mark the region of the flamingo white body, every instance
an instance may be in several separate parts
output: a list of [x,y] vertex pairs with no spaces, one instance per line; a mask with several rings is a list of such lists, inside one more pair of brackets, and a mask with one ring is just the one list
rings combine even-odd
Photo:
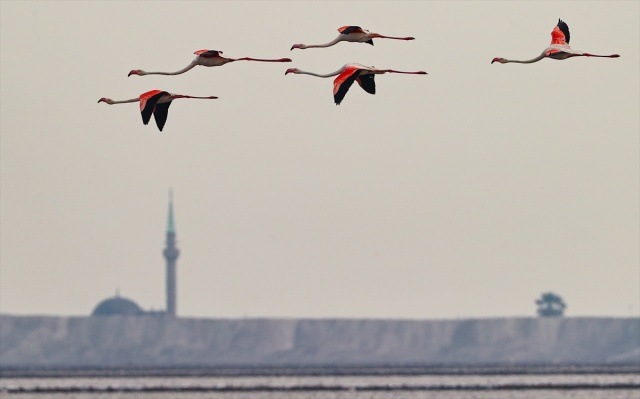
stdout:
[[546,58],[561,60],[579,56],[592,57],[615,58],[619,57],[619,54],[605,55],[597,55],[572,49],[569,45],[570,38],[570,34],[568,26],[565,22],[559,19],[557,24],[554,28],[551,33],[552,38],[551,43],[539,56],[529,60],[511,60],[499,57],[494,58],[491,63],[498,62],[503,64],[508,63],[518,63],[527,64],[536,62]]
[[231,62],[240,61],[276,62],[291,62],[291,59],[287,58],[273,59],[261,59],[248,57],[236,58],[230,58],[222,56],[222,51],[205,49],[194,52],[196,54],[196,58],[188,65],[183,69],[173,72],[150,72],[139,69],[134,69],[129,72],[128,76],[135,75],[143,76],[146,75],[180,75],[190,70],[196,66],[203,66],[208,67],[221,66]]
[[327,43],[321,44],[313,44],[309,45],[305,44],[294,44],[290,50],[297,49],[318,48],[329,47],[341,42],[367,43],[373,45],[373,38],[382,38],[400,40],[414,40],[414,37],[397,37],[387,36],[365,30],[358,26],[344,26],[338,29],[340,33],[335,39]]
[[413,74],[428,74],[423,71],[410,72],[387,69],[380,69],[355,63],[349,63],[334,72],[326,74],[321,74],[305,71],[295,68],[291,68],[286,71],[285,75],[290,73],[297,74],[305,74],[318,77],[325,78],[337,76],[334,82],[333,94],[335,104],[338,105],[341,103],[352,84],[356,81],[364,91],[370,94],[375,94],[376,90],[374,76],[378,74],[392,73]]
[[157,90],[153,90],[142,94],[139,97],[127,100],[115,101],[109,98],[100,98],[97,103],[104,102],[110,105],[128,103],[139,102],[142,119],[144,124],[147,125],[152,115],[153,115],[159,130],[162,131],[167,119],[169,106],[173,100],[181,98],[204,99],[216,99],[219,97],[213,96],[207,96],[203,97],[174,94],[165,91]]

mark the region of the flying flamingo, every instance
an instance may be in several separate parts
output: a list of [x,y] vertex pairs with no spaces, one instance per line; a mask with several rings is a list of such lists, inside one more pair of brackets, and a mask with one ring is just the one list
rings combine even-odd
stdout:
[[141,94],[140,97],[128,100],[116,101],[106,98],[101,98],[97,103],[104,102],[111,105],[116,104],[139,102],[143,123],[147,126],[152,114],[160,131],[162,131],[167,119],[169,106],[174,99],[184,98],[207,99],[216,99],[219,97],[213,96],[199,97],[168,93],[169,92],[158,90],[154,90]]
[[423,71],[411,72],[407,72],[388,69],[377,69],[373,67],[353,63],[351,64],[346,64],[337,71],[327,74],[319,74],[305,71],[295,68],[291,68],[286,71],[285,75],[290,73],[297,74],[305,74],[323,78],[338,76],[334,81],[334,87],[333,91],[335,104],[339,106],[353,82],[357,81],[360,86],[368,93],[375,94],[375,85],[374,76],[377,74],[394,73],[413,74],[428,74]]
[[337,30],[341,33],[335,39],[328,43],[315,45],[295,44],[291,47],[291,50],[298,48],[298,49],[315,48],[330,47],[342,41],[351,42],[367,43],[372,45],[374,44],[372,39],[377,38],[381,38],[401,40],[414,40],[414,37],[396,37],[386,36],[363,29],[358,26],[343,26]]
[[568,25],[563,21],[559,19],[557,24],[554,28],[551,33],[552,40],[550,46],[545,49],[539,56],[530,60],[510,60],[498,57],[493,59],[491,63],[498,62],[503,64],[506,63],[521,63],[526,64],[536,62],[544,58],[550,58],[558,60],[563,60],[568,58],[580,56],[591,57],[597,57],[616,58],[620,56],[618,54],[606,55],[596,55],[575,50],[574,50],[569,46],[570,36]]
[[291,62],[292,60],[288,58],[272,59],[261,59],[245,57],[235,59],[222,56],[222,51],[203,49],[205,50],[199,50],[194,52],[197,56],[187,67],[175,72],[149,72],[139,69],[131,70],[127,76],[136,75],[142,76],[154,74],[159,75],[178,75],[186,72],[198,65],[209,67],[220,66],[231,62],[240,61],[278,62]]

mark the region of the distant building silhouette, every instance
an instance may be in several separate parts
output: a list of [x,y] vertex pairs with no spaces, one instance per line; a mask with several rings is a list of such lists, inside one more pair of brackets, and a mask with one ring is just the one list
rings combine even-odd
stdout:
[[176,316],[176,261],[179,255],[179,251],[176,246],[176,236],[173,212],[173,207],[172,192],[170,192],[167,229],[166,234],[166,246],[163,252],[166,262],[166,313],[171,316]]
[[125,315],[142,315],[144,312],[136,303],[129,299],[121,297],[117,293],[116,296],[104,300],[95,307],[92,313],[93,316],[102,316]]
[[121,297],[118,290],[114,297],[108,298],[100,302],[94,309],[92,313],[93,316],[134,315],[163,315],[176,316],[176,261],[179,255],[179,251],[176,246],[176,234],[174,217],[173,212],[173,204],[172,193],[170,190],[169,199],[169,205],[166,235],[166,245],[163,251],[163,254],[166,260],[166,311],[144,311],[133,301],[127,298]]

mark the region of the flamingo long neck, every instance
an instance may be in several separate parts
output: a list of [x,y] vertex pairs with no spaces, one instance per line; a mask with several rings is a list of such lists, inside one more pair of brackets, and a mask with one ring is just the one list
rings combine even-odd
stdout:
[[140,99],[139,98],[134,98],[134,99],[115,101],[111,100],[111,101],[107,103],[111,105],[114,104],[119,104],[128,103],[139,102]]
[[308,45],[304,45],[303,49],[304,48],[323,48],[332,46],[338,43],[343,40],[343,36],[341,35],[331,41],[327,43],[322,44]]
[[177,75],[182,74],[190,70],[199,64],[192,62],[186,67],[178,71],[174,72],[148,72],[144,71],[141,75]]
[[544,58],[545,58],[546,55],[543,51],[543,53],[536,57],[532,59],[528,60],[511,60],[505,59],[506,63],[516,63],[527,64],[534,63]]
[[334,72],[326,74],[320,74],[312,72],[307,71],[299,70],[294,73],[298,74],[305,74],[322,78],[326,78],[336,76],[340,74],[344,69],[344,67]]

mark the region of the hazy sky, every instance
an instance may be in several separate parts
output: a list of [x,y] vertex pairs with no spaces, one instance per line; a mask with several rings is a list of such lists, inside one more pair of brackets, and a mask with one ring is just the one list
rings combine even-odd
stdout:
[[[441,1],[318,1],[192,2],[6,1],[0,1],[0,128],[0,313],[11,314],[87,315],[102,300],[119,292],[146,309],[165,309],[164,244],[169,190],[173,188],[178,247],[178,314],[187,317],[336,317],[427,318],[534,316],[534,300],[547,290],[560,294],[568,304],[567,315],[631,316],[640,314],[640,1],[533,2]],[[326,74],[349,62],[403,70],[425,70],[430,74],[376,76],[377,92],[373,97],[354,85],[340,106],[333,105],[332,80],[284,73],[289,66]],[[177,100],[172,104],[164,131],[142,124],[137,104],[97,105],[98,98],[129,99],[152,89],[199,96],[216,95],[218,100]],[[621,53],[618,59],[578,58],[561,61],[547,59],[531,65],[489,64],[493,57],[530,59],[550,44],[550,33],[560,17],[569,24],[572,48],[599,54]],[[176,71],[189,64],[198,49],[222,50],[228,57],[293,58],[290,64],[243,62],[213,68],[197,67],[180,76],[126,76],[131,69]],[[391,36],[415,36],[415,41],[375,40],[375,45],[344,43],[325,49],[289,50],[293,43],[319,43],[331,41],[343,25],[355,25]]]

